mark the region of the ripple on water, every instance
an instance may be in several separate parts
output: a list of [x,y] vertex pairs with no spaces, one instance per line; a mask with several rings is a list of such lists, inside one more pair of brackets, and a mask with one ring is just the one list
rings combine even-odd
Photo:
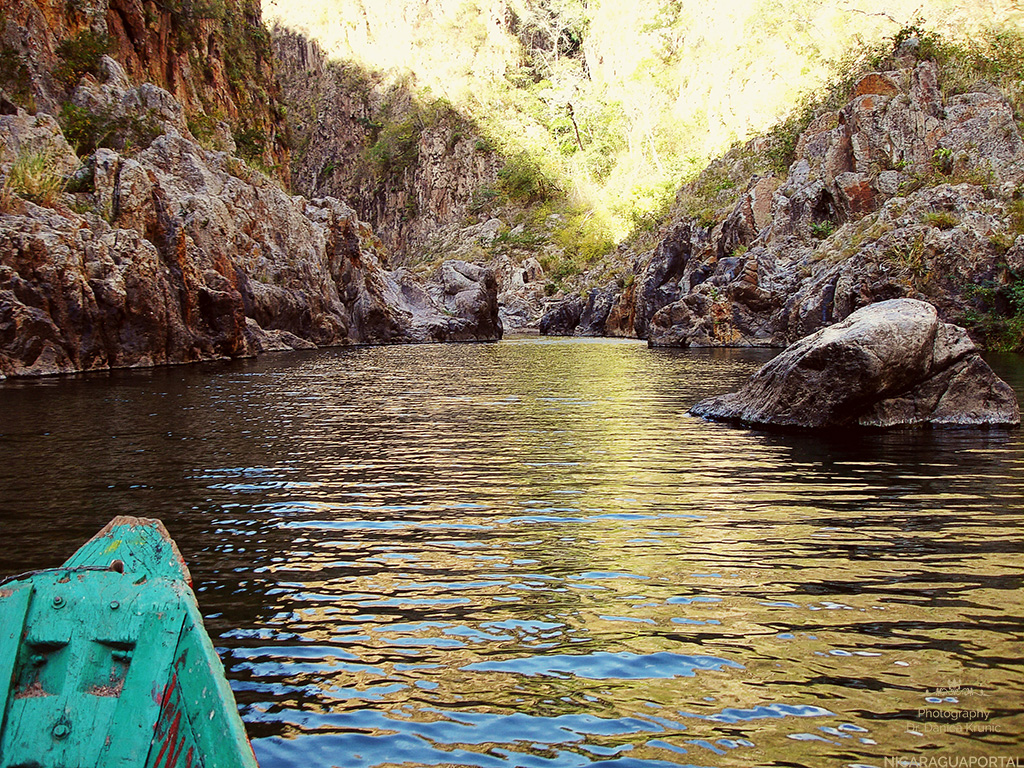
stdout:
[[[888,755],[1013,756],[1024,747],[1024,678],[1020,658],[1023,447],[1019,432],[911,432],[806,436],[739,430],[686,416],[696,399],[733,388],[769,356],[761,351],[672,352],[624,341],[532,339],[484,345],[350,349],[206,366],[73,378],[46,387],[0,384],[0,519],[8,545],[0,554],[4,573],[57,563],[115,513],[162,516],[183,549],[263,768],[408,765],[657,767],[663,765],[882,765]],[[1009,357],[1002,362],[1018,389],[1024,387],[1024,366]]]

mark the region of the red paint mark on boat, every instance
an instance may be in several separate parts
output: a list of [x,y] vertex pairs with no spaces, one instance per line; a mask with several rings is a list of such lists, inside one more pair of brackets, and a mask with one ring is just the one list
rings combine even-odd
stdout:
[[[173,768],[177,765],[185,744],[185,739],[183,735],[178,741],[176,729],[175,731],[175,744],[171,752],[168,756],[166,764],[166,768]],[[180,712],[176,718],[175,725],[176,727],[180,718]]]
[[166,735],[162,737],[162,741],[161,748],[154,764],[155,768],[159,768],[164,757],[167,756],[166,766],[174,766],[173,756],[175,751],[175,742],[177,741],[178,731],[180,726],[181,712],[177,712],[174,720]]
[[171,679],[160,692],[154,685],[153,694],[153,699],[156,704],[163,707],[168,703],[176,691],[178,686],[177,673],[172,675]]
[[157,756],[157,762],[154,764],[155,768],[160,768],[160,764],[166,754],[168,760],[163,764],[170,768],[177,762],[181,749],[184,744],[184,739],[181,739],[182,743],[178,745],[178,730],[181,726],[181,713],[179,710],[174,716],[174,721],[168,729],[160,748],[160,752]]

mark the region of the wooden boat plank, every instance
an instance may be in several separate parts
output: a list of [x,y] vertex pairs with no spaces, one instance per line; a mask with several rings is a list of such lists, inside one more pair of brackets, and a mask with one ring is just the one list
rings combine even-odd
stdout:
[[[8,587],[0,586],[0,692],[1,700],[5,705],[12,696],[13,677],[24,627],[33,591],[33,585],[21,583]],[[0,733],[3,733],[7,708],[0,704]]]
[[124,685],[124,689],[111,720],[110,732],[116,736],[103,746],[98,765],[113,768],[142,768],[152,750],[154,741],[153,723],[157,723],[163,704],[162,696],[167,683],[168,671],[173,661],[176,643],[185,619],[185,612],[180,605],[170,605],[165,601],[158,605],[146,606],[163,614],[161,620],[148,620],[141,629]]
[[201,765],[210,768],[234,766],[256,766],[255,760],[236,710],[225,708],[225,702],[233,706],[234,699],[230,687],[222,674],[216,673],[220,668],[220,663],[208,635],[200,629],[198,609],[191,603],[187,609],[195,615],[184,623],[177,647],[169,682],[163,697],[164,705],[157,728],[158,741],[162,742],[159,752],[147,762],[147,768],[196,768]]
[[[12,692],[5,705],[10,722],[0,738],[0,765],[16,765],[46,757],[42,764],[68,766],[92,759],[102,751],[107,734],[118,733],[117,707],[125,688],[139,683],[147,690],[146,682],[159,668],[146,665],[146,650],[140,656],[135,652],[143,626],[173,621],[176,612],[179,626],[184,616],[175,592],[168,603],[168,587],[132,585],[130,575],[107,571],[76,571],[72,569],[37,576],[16,660]],[[125,709],[124,723],[140,717],[140,709]],[[170,656],[176,637],[175,632],[168,642]],[[129,671],[134,672],[135,683],[127,679]],[[168,585],[167,580],[157,580],[155,585]]]
[[110,521],[103,529],[72,555],[64,565],[68,567],[93,566],[107,566],[120,559],[126,572],[144,574],[149,578],[181,579],[191,586],[191,576],[180,552],[161,521],[155,519],[120,516]]

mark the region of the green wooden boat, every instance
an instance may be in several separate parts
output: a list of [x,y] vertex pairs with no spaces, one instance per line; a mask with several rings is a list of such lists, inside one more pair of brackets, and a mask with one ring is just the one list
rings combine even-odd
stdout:
[[253,768],[257,766],[221,663],[204,628],[187,568],[161,521],[118,516],[59,568],[13,577],[0,582],[0,691],[3,710],[0,722],[0,768]]

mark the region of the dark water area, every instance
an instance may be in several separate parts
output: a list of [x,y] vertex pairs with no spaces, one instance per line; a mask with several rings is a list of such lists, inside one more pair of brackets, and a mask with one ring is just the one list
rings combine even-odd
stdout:
[[[59,564],[115,514],[161,517],[189,562],[200,602],[263,768],[416,765],[640,768],[673,765],[891,766],[915,760],[1024,760],[1024,439],[1019,431],[904,431],[881,433],[776,434],[734,428],[686,416],[694,401],[738,386],[771,355],[763,351],[651,351],[642,343],[605,340],[516,339],[490,345],[369,348],[291,354],[220,364],[0,384],[0,575]],[[1024,358],[1000,355],[991,362],[1024,399]]]

